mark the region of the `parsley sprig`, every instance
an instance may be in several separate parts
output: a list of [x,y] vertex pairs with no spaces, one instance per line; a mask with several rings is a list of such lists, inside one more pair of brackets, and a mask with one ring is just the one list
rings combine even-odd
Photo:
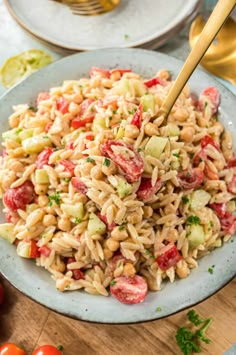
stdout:
[[200,341],[204,342],[208,345],[211,341],[211,340],[205,336],[205,332],[209,326],[212,321],[212,318],[210,317],[202,320],[195,310],[192,309],[187,313],[188,319],[194,326],[199,327],[193,332],[185,327],[182,327],[177,330],[176,336],[176,340],[179,347],[184,355],[190,355],[194,352],[199,353],[201,352]]
[[48,206],[52,206],[54,201],[57,205],[60,205],[61,199],[60,195],[60,191],[56,191],[55,194],[51,195],[48,196],[49,199]]

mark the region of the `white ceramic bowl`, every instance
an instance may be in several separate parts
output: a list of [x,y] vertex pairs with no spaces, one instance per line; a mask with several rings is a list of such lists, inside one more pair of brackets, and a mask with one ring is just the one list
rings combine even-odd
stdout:
[[[236,275],[236,241],[227,243],[221,248],[215,250],[209,255],[200,260],[198,268],[193,270],[188,278],[176,281],[172,284],[164,283],[162,291],[156,292],[149,292],[143,303],[136,305],[125,305],[120,303],[113,297],[94,296],[80,291],[61,293],[55,289],[54,282],[45,270],[36,266],[32,261],[22,259],[16,255],[15,247],[0,238],[0,272],[17,288],[26,295],[43,305],[55,311],[77,319],[102,323],[131,323],[152,320],[167,316],[203,300],[210,296],[222,287]],[[78,54],[68,57],[56,62],[34,74],[5,94],[0,100],[1,131],[8,129],[7,119],[11,112],[12,105],[22,103],[33,103],[38,93],[60,84],[65,79],[75,79],[88,75],[89,69],[93,66],[108,68],[118,67],[123,68],[130,68],[148,78],[153,76],[161,67],[172,71],[176,75],[182,66],[182,62],[169,56],[154,52],[137,49],[109,49]],[[207,86],[212,85],[218,88],[221,94],[220,116],[223,123],[236,136],[236,124],[232,116],[236,111],[236,99],[230,92],[210,76],[197,69],[190,80],[190,86],[193,92],[198,93]],[[211,265],[215,265],[213,274],[208,273],[208,269]],[[157,313],[157,307],[161,307],[161,311]],[[1,223],[5,216],[1,215]]]

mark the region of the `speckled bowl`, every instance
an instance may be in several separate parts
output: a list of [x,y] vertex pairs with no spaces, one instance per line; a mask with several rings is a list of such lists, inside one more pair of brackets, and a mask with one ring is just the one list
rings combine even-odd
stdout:
[[[200,260],[198,268],[193,270],[187,279],[178,280],[172,284],[164,283],[161,292],[150,292],[142,304],[134,305],[125,305],[120,303],[113,297],[94,296],[83,292],[72,292],[60,293],[55,289],[54,282],[45,270],[37,267],[32,261],[22,259],[16,255],[15,247],[0,238],[0,271],[13,285],[30,298],[51,309],[68,316],[82,320],[103,323],[132,323],[158,319],[172,314],[207,298],[220,289],[236,275],[236,241],[227,243],[221,248],[215,250],[209,255]],[[59,84],[65,79],[74,79],[88,75],[90,67],[97,66],[108,68],[118,67],[130,68],[146,77],[150,77],[156,73],[158,69],[163,68],[170,70],[176,75],[181,68],[182,62],[169,56],[154,52],[137,49],[108,49],[78,54],[65,58],[53,64],[34,74],[5,94],[0,101],[1,131],[8,129],[7,119],[11,112],[11,108],[14,104],[25,103],[33,103],[38,93]],[[232,116],[236,111],[236,99],[231,93],[209,75],[197,70],[193,75],[190,81],[192,92],[198,93],[204,88],[210,85],[217,87],[221,94],[221,104],[220,108],[221,120],[226,127],[231,130],[236,138],[236,124]],[[208,273],[208,269],[211,265],[215,265],[213,274]],[[161,307],[161,311],[157,312],[157,307]],[[1,215],[1,223],[5,216]]]

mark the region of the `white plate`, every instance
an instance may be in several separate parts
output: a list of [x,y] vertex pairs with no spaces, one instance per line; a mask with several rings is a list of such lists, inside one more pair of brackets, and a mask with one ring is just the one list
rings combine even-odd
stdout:
[[[50,274],[43,269],[36,266],[32,261],[23,259],[16,255],[15,247],[0,238],[0,272],[19,290],[39,303],[67,316],[83,320],[104,323],[129,323],[153,320],[167,316],[203,300],[213,294],[231,280],[236,273],[236,241],[227,243],[199,261],[199,267],[193,270],[188,278],[181,280],[177,280],[172,284],[164,283],[161,292],[149,292],[143,303],[136,305],[126,305],[119,302],[113,297],[94,296],[80,291],[61,293],[55,289],[55,282],[51,279]],[[172,71],[175,77],[182,66],[182,62],[169,56],[160,53],[137,49],[110,49],[78,54],[62,59],[35,73],[17,86],[6,93],[0,100],[1,131],[9,129],[7,119],[12,111],[12,106],[21,103],[27,103],[34,104],[35,98],[40,91],[45,91],[54,86],[58,86],[64,79],[75,79],[88,75],[91,66],[97,66],[105,68],[112,68],[116,67],[130,68],[148,78],[152,77],[159,69],[164,68]],[[221,94],[221,103],[220,110],[222,123],[236,136],[236,122],[232,121],[232,112],[236,112],[236,99],[230,92],[210,76],[199,70],[194,73],[190,81],[191,92],[198,93],[208,86],[212,85],[218,88]],[[214,274],[209,274],[208,269],[211,265],[215,265]],[[4,221],[3,214],[0,219],[0,223]],[[157,307],[161,307],[161,312],[157,312]]]
[[180,0],[176,1],[170,0],[122,0],[118,7],[108,13],[96,16],[79,16],[73,15],[69,8],[59,3],[48,0],[39,0],[32,2],[32,0],[4,0],[10,12],[19,23],[26,29],[37,37],[57,46],[73,50],[89,50],[101,48],[148,46],[150,41],[153,49],[153,40],[156,47],[172,36],[191,19],[196,13],[202,1],[200,0]]

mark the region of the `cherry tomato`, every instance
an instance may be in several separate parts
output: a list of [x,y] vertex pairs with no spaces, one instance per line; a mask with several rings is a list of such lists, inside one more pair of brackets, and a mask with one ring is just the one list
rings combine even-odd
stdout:
[[55,346],[49,345],[44,345],[34,350],[35,351],[31,354],[34,355],[62,355],[61,351],[58,350]]
[[4,293],[2,284],[0,282],[0,306],[3,302],[4,298]]
[[[107,140],[104,144],[101,145],[101,151],[104,157],[108,157],[114,161],[122,170],[128,182],[134,182],[138,180],[141,176],[144,170],[144,163],[141,157],[132,147],[125,144],[124,142],[120,141],[111,140]],[[124,152],[118,154],[114,152],[112,146],[118,146],[124,148]],[[130,156],[128,154],[130,150]]]
[[60,160],[59,163],[61,165],[64,167],[64,171],[69,173],[72,177],[74,174],[75,164],[70,161],[66,160]]
[[34,200],[35,196],[34,190],[34,186],[31,181],[28,180],[25,182],[20,186],[15,188],[11,188],[6,191],[3,197],[4,203],[11,211],[15,211],[18,209],[25,209],[26,205],[30,203]]
[[76,118],[72,121],[71,126],[75,129],[77,129],[83,127],[88,123],[92,123],[95,117],[95,116],[96,115],[92,114],[90,115],[85,118],[79,118],[81,117]]
[[80,178],[76,177],[72,177],[71,182],[74,188],[81,193],[85,195],[86,195],[87,191],[87,186],[85,184]]
[[97,215],[101,220],[103,222],[106,224],[108,231],[112,231],[116,225],[114,221],[110,224],[108,222],[106,216],[102,215],[99,213],[97,213]]
[[36,258],[40,257],[40,254],[39,249],[37,245],[35,240],[31,240],[30,243],[30,258]]
[[49,147],[45,148],[38,156],[36,162],[36,168],[38,169],[42,169],[44,165],[49,165],[49,159],[51,155],[53,152],[53,148]]
[[160,178],[159,180],[158,178],[154,186],[152,186],[151,179],[149,178],[142,178],[141,181],[139,188],[137,192],[137,197],[142,200],[142,201],[147,202],[153,198],[153,197],[161,187],[162,185]]
[[195,166],[197,166],[201,163],[199,162],[206,161],[207,157],[206,153],[205,153],[204,149],[202,149],[194,155],[193,160],[193,165]]
[[223,218],[225,216],[227,205],[226,207],[226,203],[213,203],[209,205],[216,213],[219,218]]
[[14,344],[10,343],[6,343],[0,347],[0,355],[27,355],[25,351],[21,349],[17,346]]
[[202,183],[204,179],[204,172],[199,168],[194,168],[192,169],[186,170],[181,173],[178,174],[178,180],[181,187],[186,189],[190,189],[199,187]]
[[173,266],[175,266],[181,259],[182,258],[178,251],[176,247],[173,243],[169,243],[168,245],[164,247],[160,250],[160,254],[156,259],[156,261],[161,270],[166,270]]
[[141,128],[141,124],[142,116],[143,108],[142,104],[140,104],[136,112],[135,112],[133,117],[131,121],[131,124],[136,126],[139,130]]
[[201,110],[204,110],[206,104],[210,104],[210,109],[211,107],[212,114],[214,114],[218,111],[218,107],[220,102],[220,96],[218,90],[214,87],[208,87],[201,92],[199,99],[199,105]]
[[116,277],[112,282],[110,286],[110,290],[112,294],[116,299],[122,303],[127,304],[136,304],[142,302],[145,298],[147,294],[148,290],[148,286],[146,280],[142,277],[138,275],[134,275],[136,276],[128,277],[124,276]]
[[61,112],[63,114],[64,114],[68,113],[68,109],[69,109],[70,102],[65,99],[64,97],[60,97],[57,101],[57,110]]
[[37,105],[42,101],[47,100],[50,98],[50,94],[47,92],[42,92],[40,93],[39,93],[36,101]]
[[45,256],[46,257],[47,257],[51,254],[51,250],[48,246],[44,245],[38,249],[39,253]]
[[[73,274],[73,278],[76,280],[85,279],[84,274],[80,269],[75,269],[71,270]],[[69,259],[68,257],[67,264],[67,265],[76,261],[75,258],[71,257]]]
[[230,159],[227,164],[227,168],[229,168],[236,167],[236,157],[234,157]]
[[109,78],[110,76],[110,72],[107,70],[100,68],[96,67],[92,67],[89,74],[91,78],[98,75],[101,77],[105,78]]
[[121,253],[122,252],[116,252],[112,258],[108,261],[108,264],[109,270],[113,272],[118,266],[121,262],[124,264],[130,261],[124,257]]
[[151,79],[144,82],[144,85],[148,87],[149,88],[158,84],[163,85],[163,80],[157,77],[155,77]]
[[201,139],[201,147],[204,148],[209,144],[213,146],[215,148],[220,152],[221,151],[219,146],[213,139],[213,138],[207,135],[205,136]]
[[236,217],[232,214],[226,210],[226,205],[225,203],[221,203],[217,204],[218,203],[212,203],[214,204],[210,204],[210,208],[212,208],[216,213],[220,220],[221,226],[223,230],[232,235],[235,234],[236,230]]

